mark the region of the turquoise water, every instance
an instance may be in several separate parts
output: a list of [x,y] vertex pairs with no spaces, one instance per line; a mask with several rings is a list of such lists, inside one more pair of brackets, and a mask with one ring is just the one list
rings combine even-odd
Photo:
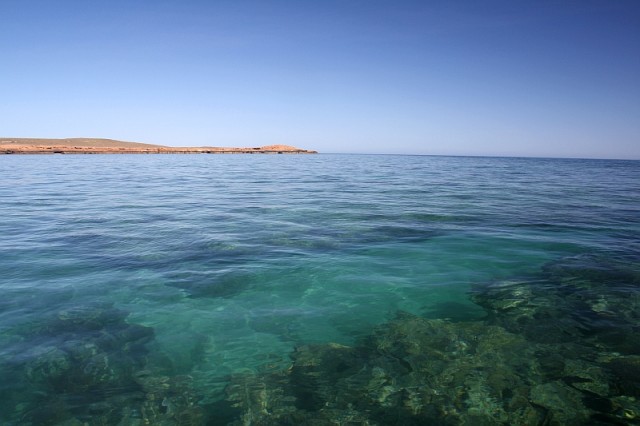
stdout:
[[640,385],[640,161],[342,155],[156,155],[51,156],[0,156],[0,423],[12,425],[267,424],[638,424]]

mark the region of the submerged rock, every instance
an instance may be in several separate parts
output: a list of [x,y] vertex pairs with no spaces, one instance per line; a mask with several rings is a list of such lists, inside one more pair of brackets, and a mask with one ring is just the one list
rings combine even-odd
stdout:
[[540,384],[532,387],[530,394],[530,402],[546,409],[547,414],[546,418],[549,424],[564,425],[578,425],[585,424],[591,413],[584,406],[582,402],[582,394],[576,390],[559,381]]
[[48,346],[44,347],[36,347],[29,353],[24,356],[27,360],[24,367],[24,371],[26,375],[31,381],[41,383],[53,384],[62,379],[72,367],[72,359],[66,352],[56,347]]
[[114,308],[109,305],[83,305],[81,306],[75,306],[58,311],[56,317],[49,325],[51,332],[72,332],[98,330],[103,329],[111,325],[121,324],[128,314],[127,312]]
[[[146,344],[153,339],[153,329],[135,324],[128,324],[125,320],[127,313],[107,304],[94,304],[66,307],[57,311],[43,324],[34,324],[31,334],[25,334],[22,344],[14,347],[15,354],[7,363],[12,366],[12,377],[15,382],[14,389],[24,388],[25,394],[20,397],[21,404],[13,410],[9,419],[1,419],[22,424],[54,424],[77,418],[85,423],[87,418],[103,418],[103,424],[116,424],[121,416],[118,403],[113,401],[114,395],[134,395],[140,392],[139,384],[134,380],[133,373],[145,366],[147,351]],[[44,417],[52,419],[45,422]],[[21,347],[28,349],[20,352]]]
[[471,299],[487,311],[486,317],[472,322],[429,319],[403,313],[351,347],[330,344],[301,346],[294,351],[290,367],[284,371],[234,377],[227,389],[228,398],[242,413],[234,424],[276,425],[281,424],[387,424],[496,425],[640,424],[640,339],[640,302],[637,275],[623,266],[591,265],[591,272],[579,271],[573,275],[575,259],[571,258],[565,266],[559,261],[547,267],[540,278],[499,282],[475,289]]
[[235,376],[227,390],[228,398],[244,411],[237,424],[278,424],[313,420],[323,424],[339,424],[346,419],[363,424],[535,424],[544,418],[544,413],[529,403],[529,379],[524,373],[533,369],[534,359],[532,349],[525,340],[498,327],[488,327],[478,323],[451,323],[439,320],[429,320],[402,313],[393,321],[377,329],[375,333],[353,348],[334,344],[301,346],[293,353],[291,366],[287,371],[260,376]]
[[543,268],[543,278],[501,282],[475,288],[472,300],[488,311],[487,323],[501,326],[514,333],[521,334],[533,342],[552,344],[575,343],[594,352],[601,348],[628,354],[640,354],[640,274],[633,265],[622,264],[614,260],[608,261],[596,256],[579,256],[556,261]]
[[612,386],[617,394],[622,395],[627,395],[640,398],[640,356],[620,356],[612,359],[605,364],[605,366],[612,376]]

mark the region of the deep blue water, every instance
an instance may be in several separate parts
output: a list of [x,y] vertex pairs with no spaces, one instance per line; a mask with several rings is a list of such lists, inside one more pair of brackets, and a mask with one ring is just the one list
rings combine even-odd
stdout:
[[350,155],[57,155],[53,156],[0,156],[0,423],[13,425],[140,424],[377,424],[558,424],[638,423],[640,411],[640,161]]

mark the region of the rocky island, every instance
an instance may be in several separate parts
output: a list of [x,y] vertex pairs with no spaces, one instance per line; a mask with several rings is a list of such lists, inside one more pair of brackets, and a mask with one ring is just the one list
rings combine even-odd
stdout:
[[314,154],[318,151],[302,149],[286,145],[270,145],[258,147],[245,147],[241,148],[231,147],[175,147],[142,143],[121,141],[109,139],[91,138],[42,139],[26,138],[0,138],[0,154]]

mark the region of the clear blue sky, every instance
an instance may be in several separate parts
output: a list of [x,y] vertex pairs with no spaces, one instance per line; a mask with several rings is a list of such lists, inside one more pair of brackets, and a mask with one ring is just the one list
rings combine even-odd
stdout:
[[180,146],[254,146],[281,143],[331,152],[554,156],[640,159],[640,0],[479,1],[273,0],[241,1],[0,0],[0,137],[101,137]]

